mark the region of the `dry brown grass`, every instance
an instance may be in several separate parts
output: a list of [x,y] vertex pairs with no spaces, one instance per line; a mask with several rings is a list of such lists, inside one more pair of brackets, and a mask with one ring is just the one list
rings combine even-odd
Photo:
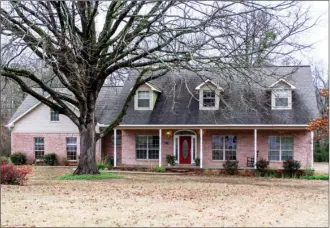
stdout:
[[328,226],[328,181],[315,181],[284,179],[272,179],[244,177],[221,177],[212,175],[198,176],[188,176],[184,175],[170,176],[124,174],[125,178],[93,181],[61,181],[54,179],[60,175],[72,171],[70,168],[46,167],[35,167],[34,173],[30,178],[26,186],[1,186],[1,226],[120,226],[241,226]]

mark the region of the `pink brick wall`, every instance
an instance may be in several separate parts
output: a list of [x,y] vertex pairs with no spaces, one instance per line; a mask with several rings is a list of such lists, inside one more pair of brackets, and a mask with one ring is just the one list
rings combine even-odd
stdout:
[[[205,129],[203,132],[203,168],[222,168],[223,161],[216,161],[212,160],[212,146],[211,141],[212,135],[232,135],[237,136],[237,159],[239,162],[239,167],[246,167],[246,163],[247,157],[254,157],[254,130],[209,130]],[[259,158],[264,158],[268,160],[268,136],[281,135],[294,135],[294,159],[299,160],[301,163],[302,167],[308,167],[310,164],[311,149],[310,132],[300,130],[292,131],[280,131],[258,130],[257,135],[257,150],[259,150]],[[122,130],[122,164],[133,165],[148,165],[153,166],[158,165],[158,159],[154,160],[140,160],[136,159],[135,140],[136,135],[157,135],[159,134],[158,130]],[[162,132],[162,165],[166,165],[166,155],[168,154],[173,155],[173,135],[176,130],[172,130],[164,129]],[[197,156],[198,158],[200,153],[199,151],[200,147],[199,130],[194,130],[197,134]],[[269,167],[282,167],[282,162],[271,162]],[[169,138],[166,134],[167,131],[171,132],[171,136]]]
[[[80,143],[79,134],[73,134],[67,133],[63,134],[55,133],[43,133],[39,134],[31,133],[13,133],[11,137],[12,137],[11,151],[12,153],[17,152],[21,152],[26,153],[28,163],[32,163],[35,161],[34,144],[34,137],[44,137],[45,149],[45,154],[50,153],[56,153],[58,161],[62,166],[64,164],[64,160],[66,160],[66,137],[77,137],[77,152],[79,157],[80,151]],[[99,148],[100,150],[99,142],[97,142],[96,149],[96,159],[99,160]]]
[[[310,166],[311,158],[311,136],[309,131],[305,130],[293,130],[289,131],[289,130],[284,131],[274,130],[273,131],[267,130],[258,130],[257,136],[257,142],[259,153],[259,158],[263,158],[268,159],[268,136],[284,136],[289,135],[293,136],[293,141],[294,145],[293,152],[294,159],[301,162],[301,166],[305,168]],[[282,167],[283,162],[279,161],[270,162],[270,167]]]
[[[106,136],[102,138],[102,158],[109,156],[114,157],[114,146],[111,139],[111,136]],[[121,145],[119,146],[117,146],[117,163],[118,165],[122,163],[121,156]]]

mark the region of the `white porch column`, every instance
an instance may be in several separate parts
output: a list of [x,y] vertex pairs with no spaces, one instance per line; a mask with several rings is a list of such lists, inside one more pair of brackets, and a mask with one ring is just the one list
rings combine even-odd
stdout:
[[114,128],[114,167],[116,167],[117,163],[116,165],[117,151],[117,141],[116,143],[117,135],[117,130],[118,129]]
[[200,168],[203,168],[203,129],[200,129]]
[[314,153],[314,133],[315,132],[311,131],[311,169],[314,169],[314,163],[313,165],[314,161],[314,157],[313,159]]
[[162,166],[162,129],[159,129],[159,166]]
[[257,129],[254,129],[254,169],[256,169],[257,157]]

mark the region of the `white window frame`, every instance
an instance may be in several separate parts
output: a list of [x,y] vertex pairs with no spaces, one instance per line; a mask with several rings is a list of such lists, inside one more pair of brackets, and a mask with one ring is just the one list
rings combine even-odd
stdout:
[[[236,137],[236,147],[235,152],[236,156],[236,160],[230,160],[233,161],[237,161],[238,159],[237,151],[237,147],[238,143],[237,145],[238,137],[235,135],[212,135],[211,138],[211,149],[212,147],[211,153],[211,157],[212,161],[226,161],[226,154],[227,150],[226,152],[225,138],[231,136]],[[213,159],[213,155],[212,140],[213,137],[223,137],[223,148],[219,149],[216,149],[222,151],[223,155],[222,159]]]
[[[159,158],[154,158],[150,159],[149,158],[149,152],[148,141],[148,137],[152,137],[156,136],[159,137],[159,135],[136,135],[135,138],[135,156],[136,160],[159,160]],[[147,153],[147,158],[137,158],[137,154],[136,141],[136,137],[139,136],[147,137],[147,144],[146,149],[147,151],[146,155]],[[159,157],[160,151],[160,145],[157,146],[159,146],[158,149],[158,157]]]
[[[66,137],[66,160],[69,161],[77,161],[78,159],[78,144],[77,146],[78,142],[77,144],[78,140],[77,137],[71,136],[70,137]],[[68,149],[67,147],[69,146],[76,146],[76,160],[68,160]],[[74,138],[76,139],[76,143],[68,143],[68,139],[67,141],[68,138]]]
[[[220,90],[215,88],[209,87],[206,85],[199,90],[199,109],[202,110],[218,110],[219,108],[220,94]],[[204,91],[215,91],[215,106],[204,106]]]
[[[284,135],[280,136],[273,135],[269,136],[268,136],[267,153],[267,158],[269,161],[276,162],[282,162],[286,160],[282,160],[282,138],[285,137],[291,137],[292,139],[292,158],[294,158],[294,137],[291,135]],[[269,157],[269,150],[270,152],[269,145],[269,138],[272,137],[279,137],[280,141],[279,146],[279,160],[270,160]],[[273,151],[275,151],[274,149]]]
[[[152,110],[153,103],[152,96],[153,98],[152,90],[137,90],[135,96],[135,102],[134,100],[135,105],[133,106],[135,106],[135,110]],[[149,107],[139,107],[138,104],[138,99],[139,101],[138,94],[140,92],[148,92],[149,94]]]
[[[273,89],[271,93],[271,104],[272,110],[291,110],[292,108],[292,90],[288,89]],[[288,100],[288,105],[286,106],[276,106],[276,93],[279,92],[286,92],[287,94],[287,96],[280,97],[283,98],[287,98]]]
[[[50,122],[59,122],[60,121],[59,114],[58,112],[50,108]],[[52,120],[52,114],[56,115],[57,113],[58,119],[59,120]]]
[[[36,160],[39,159],[43,159],[41,158],[36,158],[36,152],[40,152],[42,151],[44,156],[45,154],[45,138],[43,137],[34,137],[34,156]],[[36,149],[36,145],[40,145],[38,146],[42,145],[43,146],[43,150],[39,150]],[[43,141],[43,143],[38,143],[37,144],[36,139],[42,139]]]

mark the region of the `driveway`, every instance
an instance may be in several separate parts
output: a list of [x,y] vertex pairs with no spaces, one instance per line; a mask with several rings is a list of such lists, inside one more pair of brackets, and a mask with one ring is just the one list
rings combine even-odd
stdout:
[[33,175],[26,186],[1,186],[1,226],[73,226],[77,227],[90,226],[158,226],[214,226],[243,226],[255,227],[276,226],[280,227],[296,226],[300,227],[313,226],[328,226],[328,181],[309,180],[252,178],[213,176],[188,176],[184,175],[170,176],[165,176],[133,174],[123,174],[125,178],[99,181],[61,181],[55,180],[56,176],[72,170],[67,168],[60,168],[36,167]]

